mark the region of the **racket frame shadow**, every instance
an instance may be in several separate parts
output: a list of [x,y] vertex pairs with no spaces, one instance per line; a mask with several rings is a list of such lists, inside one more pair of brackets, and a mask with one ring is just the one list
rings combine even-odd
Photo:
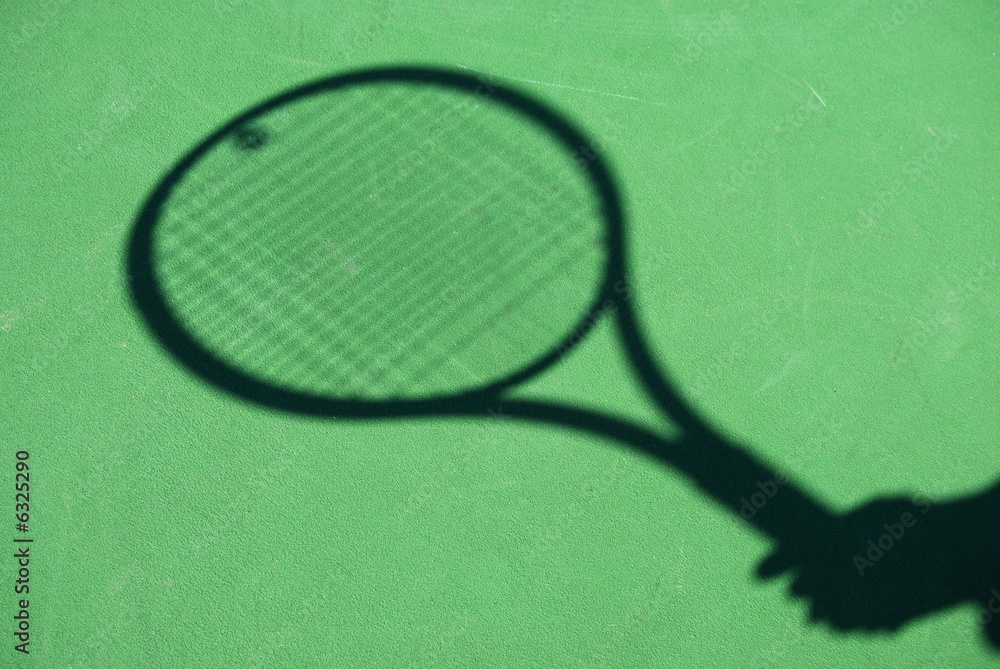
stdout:
[[[629,321],[625,276],[622,204],[615,184],[605,161],[585,134],[547,106],[507,86],[466,73],[427,67],[391,67],[356,71],[315,81],[278,95],[246,111],[214,131],[185,156],[162,179],[144,203],[134,225],[127,252],[126,267],[133,302],[157,340],[187,368],[222,389],[251,402],[274,409],[315,416],[350,418],[371,418],[476,412],[494,406],[504,391],[552,367],[581,342],[597,321],[610,310]],[[606,254],[604,277],[588,310],[564,338],[530,364],[479,387],[419,398],[354,399],[312,393],[263,381],[222,360],[188,332],[169,304],[153,265],[156,227],[176,186],[209,151],[267,113],[310,96],[356,86],[384,83],[413,84],[435,86],[486,98],[507,107],[546,130],[574,158],[597,195],[605,229],[604,248]]]

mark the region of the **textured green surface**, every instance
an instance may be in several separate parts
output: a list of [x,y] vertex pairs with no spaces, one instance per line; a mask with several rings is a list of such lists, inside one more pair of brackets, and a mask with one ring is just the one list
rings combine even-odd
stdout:
[[[841,634],[807,622],[807,604],[788,598],[786,581],[761,585],[751,574],[770,544],[691,489],[681,476],[596,438],[502,421],[343,423],[275,414],[237,402],[180,368],[153,340],[131,307],[121,273],[123,246],[138,206],[169,167],[214,128],[265,97],[319,76],[367,65],[425,63],[489,72],[553,104],[602,142],[624,192],[638,306],[656,351],[682,389],[719,425],[779,465],[834,509],[847,509],[878,495],[919,492],[938,500],[993,484],[998,475],[1000,282],[998,93],[1000,8],[996,2],[776,2],[759,8],[749,3],[405,2],[306,5],[218,0],[142,11],[111,2],[4,3],[0,53],[3,170],[0,174],[0,422],[4,480],[12,479],[15,450],[32,452],[32,653],[28,659],[0,647],[0,667],[270,666],[979,667],[998,663],[981,639],[971,604],[917,620],[895,635]],[[654,425],[658,420],[628,380],[606,324],[568,361],[524,391],[614,409]],[[14,614],[12,559],[0,565],[3,619]]]

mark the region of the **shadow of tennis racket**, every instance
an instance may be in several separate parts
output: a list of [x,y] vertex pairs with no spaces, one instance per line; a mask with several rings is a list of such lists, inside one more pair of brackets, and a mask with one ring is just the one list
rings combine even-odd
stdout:
[[[860,577],[852,555],[893,519],[900,501],[877,502],[840,517],[744,448],[721,435],[675,389],[649,349],[634,310],[635,289],[629,278],[622,204],[606,161],[580,131],[548,107],[508,87],[461,73],[423,68],[393,68],[357,72],[319,81],[280,95],[244,113],[209,136],[168,173],[147,200],[134,227],[127,262],[135,304],[159,341],[192,371],[232,394],[260,405],[302,414],[361,420],[496,415],[588,432],[633,448],[681,472],[706,495],[776,541],[778,549],[761,567],[761,577],[796,571],[793,592],[813,600],[813,615],[840,629],[895,629],[913,617],[965,600],[987,601],[986,571],[969,580],[941,579],[934,588],[911,589],[920,570],[876,569]],[[544,373],[578,349],[602,318],[613,321],[632,373],[648,395],[682,433],[673,440],[614,415],[551,401],[512,398],[509,391]],[[941,543],[924,538],[924,558],[937,565]],[[994,495],[975,503],[993,508]]]

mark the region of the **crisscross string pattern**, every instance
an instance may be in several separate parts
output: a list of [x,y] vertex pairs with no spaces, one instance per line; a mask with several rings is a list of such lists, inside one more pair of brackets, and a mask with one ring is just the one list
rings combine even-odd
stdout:
[[153,266],[169,309],[195,340],[225,363],[269,385],[336,398],[374,400],[422,397],[475,389],[519,370],[554,348],[587,313],[602,283],[605,253],[600,198],[573,154],[540,123],[484,95],[414,82],[379,82],[311,94],[255,117],[212,146],[173,189],[160,214],[153,242]]

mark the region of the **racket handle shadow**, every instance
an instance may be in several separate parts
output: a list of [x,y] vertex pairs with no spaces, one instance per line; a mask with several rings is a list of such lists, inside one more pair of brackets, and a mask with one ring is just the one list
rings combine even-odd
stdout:
[[681,473],[704,494],[762,533],[781,543],[810,543],[827,535],[836,522],[835,516],[809,494],[755,457],[747,450],[706,429],[690,430],[677,440],[670,440],[650,430],[605,413],[550,403],[529,401],[504,401],[504,415],[578,429],[623,444]]

